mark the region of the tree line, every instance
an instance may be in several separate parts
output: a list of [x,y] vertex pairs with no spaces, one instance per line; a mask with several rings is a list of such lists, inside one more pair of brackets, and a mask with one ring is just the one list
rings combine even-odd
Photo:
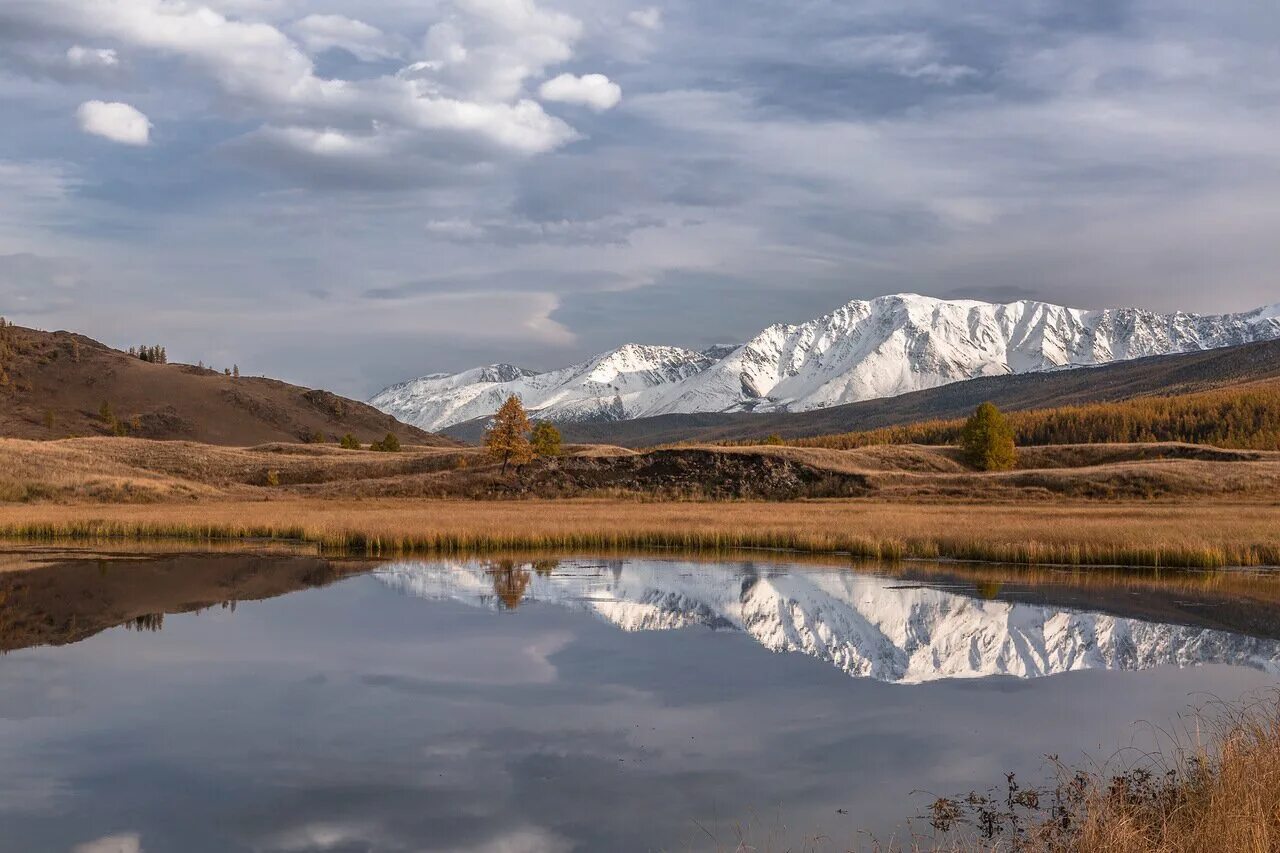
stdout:
[[167,353],[165,347],[158,345],[144,345],[137,347],[129,347],[128,354],[150,363],[159,364],[167,364]]
[[[1234,388],[1163,397],[1143,397],[1117,402],[1067,406],[1008,413],[1007,418],[1017,445],[1182,442],[1237,449],[1280,450],[1280,382],[1270,381]],[[960,442],[965,423],[963,419],[926,421],[907,425],[791,440],[785,443],[795,446],[844,449],[887,444],[907,444],[955,445]]]

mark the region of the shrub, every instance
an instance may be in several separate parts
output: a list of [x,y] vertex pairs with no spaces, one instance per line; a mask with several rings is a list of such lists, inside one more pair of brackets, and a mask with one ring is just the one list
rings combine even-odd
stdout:
[[340,447],[344,449],[350,449],[357,450],[361,449],[361,443],[353,434],[349,433],[343,435],[340,441]]
[[388,433],[381,441],[370,444],[370,450],[381,452],[398,452],[402,449],[398,438],[392,433]]
[[961,434],[961,444],[967,461],[978,469],[986,471],[1007,470],[1013,467],[1016,461],[1016,454],[1013,430],[1007,419],[993,403],[985,402],[977,407],[974,414],[966,423]]

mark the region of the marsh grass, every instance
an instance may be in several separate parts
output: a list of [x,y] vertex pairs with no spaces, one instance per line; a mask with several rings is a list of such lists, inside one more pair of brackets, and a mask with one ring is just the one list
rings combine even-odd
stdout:
[[856,501],[643,503],[614,500],[579,500],[494,502],[375,499],[354,501],[294,499],[277,501],[234,501],[180,505],[25,505],[0,507],[0,538],[28,541],[140,541],[164,539],[203,541],[283,540],[312,544],[326,553],[353,553],[370,556],[403,556],[515,550],[548,551],[599,551],[673,549],[689,552],[720,553],[742,548],[845,555],[876,560],[951,559],[1039,565],[1203,568],[1280,565],[1280,509],[1263,505],[1100,506],[1087,504],[1026,507],[984,504],[919,505]]
[[1236,705],[1215,700],[1170,728],[1151,727],[1158,746],[1152,752],[1121,751],[1097,768],[1073,769],[1050,756],[1057,782],[1046,788],[1023,787],[1011,773],[1003,786],[983,792],[934,800],[927,817],[944,844],[964,849],[1024,851],[1028,853],[1074,853],[1078,851],[1114,851],[1118,853],[1200,853],[1219,850],[1246,853],[1269,853],[1280,848],[1280,693],[1270,692]]

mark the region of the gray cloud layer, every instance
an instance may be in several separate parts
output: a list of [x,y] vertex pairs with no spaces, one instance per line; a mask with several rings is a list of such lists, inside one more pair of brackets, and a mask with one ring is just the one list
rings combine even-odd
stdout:
[[[904,290],[942,295],[1224,312],[1280,300],[1274,277],[1280,219],[1279,19],[1253,2],[1027,0],[993,11],[982,2],[739,3],[579,0],[434,0],[430,3],[208,0],[208,9],[166,0],[14,0],[0,7],[0,90],[9,120],[0,141],[0,312],[36,325],[74,327],[116,343],[162,339],[176,358],[230,363],[359,395],[406,376],[502,359],[549,367],[631,339],[696,346],[740,338],[773,321],[805,319],[848,299]],[[76,111],[85,102],[128,103],[152,123],[146,145],[124,145],[78,130]]]

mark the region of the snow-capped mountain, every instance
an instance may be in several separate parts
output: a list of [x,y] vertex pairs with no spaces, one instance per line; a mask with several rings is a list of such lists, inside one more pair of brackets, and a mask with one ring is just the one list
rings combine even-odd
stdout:
[[626,631],[666,630],[695,625],[746,633],[772,652],[801,652],[824,661],[851,675],[898,683],[1003,675],[1031,678],[1084,669],[1135,670],[1163,665],[1230,664],[1280,674],[1280,642],[1209,629],[1151,622],[1094,612],[973,598],[925,586],[905,586],[882,576],[829,570],[759,571],[746,567],[626,561],[607,566],[571,564],[541,576],[527,565],[496,568],[474,563],[399,563],[380,570],[376,576],[393,588],[408,595],[496,608],[501,603],[539,601],[590,612]]
[[1102,364],[1119,360],[1236,345],[1280,337],[1280,305],[1228,315],[1159,314],[1138,309],[1084,310],[1031,301],[998,304],[901,294],[865,301],[855,300],[820,318],[798,325],[772,325],[742,345],[698,352],[675,347],[627,345],[568,368],[542,373],[499,364],[452,375],[431,375],[387,388],[372,399],[370,404],[404,421],[432,431],[492,414],[510,394],[517,394],[532,413],[551,420],[627,419],[672,413],[747,411],[800,411],[901,394],[977,377]]

